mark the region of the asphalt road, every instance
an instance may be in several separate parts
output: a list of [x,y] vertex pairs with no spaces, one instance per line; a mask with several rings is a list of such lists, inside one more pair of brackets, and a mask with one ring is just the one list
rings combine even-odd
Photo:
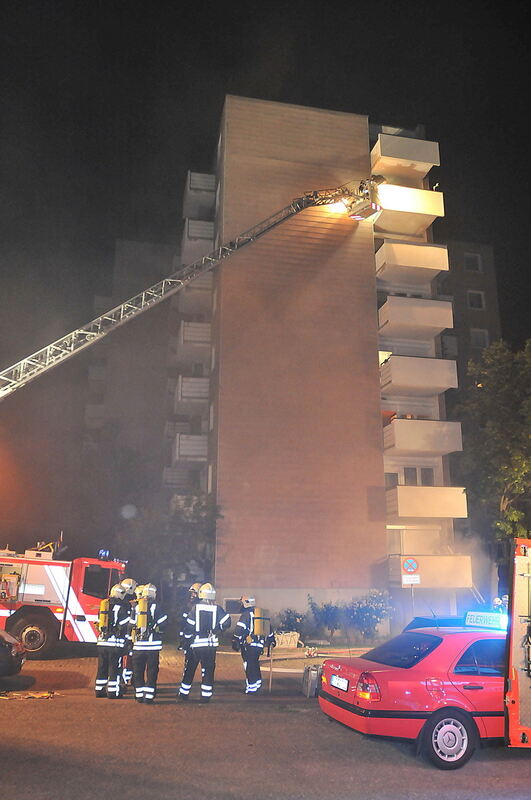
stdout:
[[[0,692],[8,692],[9,699],[0,699],[1,725],[0,791],[5,800],[90,800],[94,798],[123,800],[266,800],[371,800],[502,800],[528,800],[531,796],[531,752],[492,747],[479,751],[467,765],[456,772],[442,772],[416,757],[413,746],[405,742],[365,737],[324,717],[315,700],[307,700],[300,692],[300,674],[290,672],[274,674],[272,695],[245,697],[240,659],[232,654],[218,656],[215,697],[209,705],[198,704],[196,685],[187,705],[174,702],[182,661],[169,650],[163,657],[159,695],[153,707],[137,704],[130,696],[118,701],[95,700],[92,687],[96,661],[93,657],[64,657],[54,661],[27,662],[20,677],[0,680]],[[27,690],[56,692],[51,699],[22,699]],[[293,669],[295,662],[278,662],[278,668]]]

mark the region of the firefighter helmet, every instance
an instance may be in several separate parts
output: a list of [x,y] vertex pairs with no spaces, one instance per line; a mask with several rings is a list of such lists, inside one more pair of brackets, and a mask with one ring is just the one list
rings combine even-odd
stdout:
[[125,587],[121,584],[115,584],[110,591],[110,597],[123,600],[125,598],[126,592]]
[[142,597],[152,599],[156,598],[157,589],[155,585],[151,583],[147,583],[149,584],[144,585],[142,591]]
[[493,606],[495,607],[499,607],[502,605],[502,601],[500,597],[495,597],[493,601]]
[[126,578],[121,581],[121,585],[125,588],[126,595],[133,595],[137,586],[137,581],[131,578]]
[[199,582],[195,582],[189,587],[188,592],[191,595],[196,595],[197,597],[200,587],[201,589],[201,583]]
[[198,595],[199,599],[204,600],[215,600],[216,596],[216,592],[215,589],[211,583],[204,583],[199,587]]
[[137,600],[141,598],[145,587],[142,585],[138,584],[135,589],[134,592],[135,595]]
[[239,599],[242,605],[245,609],[254,607],[256,605],[256,601],[254,597],[250,596],[243,596]]

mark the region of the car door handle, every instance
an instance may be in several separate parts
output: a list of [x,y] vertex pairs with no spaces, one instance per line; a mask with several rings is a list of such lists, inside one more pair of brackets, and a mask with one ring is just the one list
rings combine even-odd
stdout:
[[77,621],[86,621],[86,616],[84,615],[75,615],[74,618]]
[[475,684],[467,684],[463,685],[463,688],[469,690],[481,690],[485,687],[484,686]]

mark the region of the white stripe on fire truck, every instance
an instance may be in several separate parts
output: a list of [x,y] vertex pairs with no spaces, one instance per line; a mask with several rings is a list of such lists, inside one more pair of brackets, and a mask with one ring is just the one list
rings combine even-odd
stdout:
[[[46,566],[45,568],[51,580],[54,580],[58,593],[63,597],[62,604],[66,607],[67,592],[68,598],[67,618],[71,622],[79,637],[79,641],[84,642],[97,642],[97,637],[89,621],[74,620],[74,615],[85,616],[85,613],[71,585],[69,594],[68,591],[68,581],[66,573],[62,571],[60,576],[51,574],[52,567]],[[55,579],[62,578],[62,586],[58,583],[60,582]]]
[[56,575],[48,565],[43,565],[53,587],[58,597],[58,603],[64,607],[66,612],[66,619],[71,622],[74,632],[77,637],[78,641],[83,641],[81,632],[76,621],[73,618],[73,616],[70,610],[66,608],[66,603],[68,587],[68,582],[66,582],[65,592],[60,585]]

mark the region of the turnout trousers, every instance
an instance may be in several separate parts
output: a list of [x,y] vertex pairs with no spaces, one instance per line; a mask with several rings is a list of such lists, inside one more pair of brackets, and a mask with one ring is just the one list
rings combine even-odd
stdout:
[[106,645],[98,645],[98,666],[95,684],[95,693],[97,697],[104,697],[115,698],[121,696],[120,683],[120,665],[123,652],[123,648]]
[[216,647],[212,646],[207,646],[203,647],[191,647],[186,654],[184,672],[179,691],[179,697],[188,697],[190,692],[196,670],[199,663],[201,664],[201,700],[208,701],[212,697],[213,691],[216,653]]
[[263,644],[256,642],[242,644],[241,651],[246,678],[246,686],[245,693],[248,694],[259,692],[262,684],[262,679],[259,661],[259,657],[263,652]]
[[140,702],[153,702],[156,692],[157,681],[159,669],[159,664],[160,650],[156,649],[133,649],[132,659],[133,675],[133,681],[135,689],[135,699]]

